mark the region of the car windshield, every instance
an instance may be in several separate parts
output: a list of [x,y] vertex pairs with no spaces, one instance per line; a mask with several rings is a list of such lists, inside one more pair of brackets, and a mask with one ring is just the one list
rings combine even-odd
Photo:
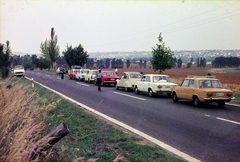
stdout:
[[14,69],[24,69],[23,66],[15,66]]
[[139,74],[130,74],[130,78],[137,78],[141,79],[141,75]]
[[92,74],[92,75],[96,75],[97,73],[97,71],[93,71]]
[[223,87],[219,80],[199,80],[199,88],[223,88]]
[[163,81],[170,82],[171,84],[171,80],[169,76],[153,76],[153,82],[159,82]]
[[80,71],[78,70],[73,70],[73,73],[78,73]]
[[116,76],[116,73],[114,72],[105,72],[104,71],[103,76]]

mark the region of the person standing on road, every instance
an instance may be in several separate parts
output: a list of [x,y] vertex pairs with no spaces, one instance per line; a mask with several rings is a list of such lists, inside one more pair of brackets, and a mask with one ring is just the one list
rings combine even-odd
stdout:
[[116,75],[118,74],[118,69],[115,67],[117,66],[114,67]]
[[101,85],[102,79],[101,81],[102,77],[102,73],[100,68],[96,76],[97,77],[98,91],[101,91]]

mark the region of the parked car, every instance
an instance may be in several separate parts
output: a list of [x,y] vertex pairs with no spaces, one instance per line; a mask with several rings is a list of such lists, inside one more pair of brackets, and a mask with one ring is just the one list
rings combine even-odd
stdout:
[[65,69],[66,68],[58,67],[56,71],[56,74],[62,74],[60,73],[66,74],[67,73]]
[[[102,77],[103,75],[102,80],[102,81],[101,85],[103,86],[107,84],[107,85],[114,84],[115,87],[116,81],[117,80],[121,79],[116,75],[117,74],[113,71],[102,71]],[[95,83],[97,86],[97,79],[95,76]]]
[[183,80],[182,84],[178,87],[174,87],[172,90],[172,97],[174,102],[178,102],[180,98],[181,99],[192,100],[195,106],[200,106],[202,102],[203,103],[208,103],[215,102],[217,103],[219,107],[223,107],[225,104],[225,102],[229,102],[233,99],[236,99],[231,95],[233,94],[231,90],[224,89],[220,81],[214,76],[189,76]]
[[88,69],[80,69],[80,72],[76,74],[76,79],[83,80],[84,82],[85,78],[86,73],[90,70]]
[[90,70],[86,73],[85,78],[85,82],[89,82],[90,83],[95,81],[95,79],[93,78],[95,78],[98,71],[99,70]]
[[69,74],[69,78],[72,79],[76,79],[76,74],[80,72],[80,69],[71,69],[70,73]]
[[141,79],[141,74],[138,72],[124,72],[119,81],[118,79],[116,82],[116,86],[115,84],[116,89],[123,88],[126,90],[124,91],[133,90],[134,90],[134,86],[136,81],[140,81]]
[[146,92],[150,95],[148,96],[153,96],[157,94],[161,94],[166,93],[169,97],[171,96],[172,88],[175,86],[177,86],[177,84],[171,82],[171,80],[169,76],[168,75],[152,74],[144,74],[141,80],[136,82],[134,87],[135,89],[135,93],[144,92]]
[[16,65],[13,70],[14,75],[17,76],[25,76],[25,71],[23,66],[21,65]]

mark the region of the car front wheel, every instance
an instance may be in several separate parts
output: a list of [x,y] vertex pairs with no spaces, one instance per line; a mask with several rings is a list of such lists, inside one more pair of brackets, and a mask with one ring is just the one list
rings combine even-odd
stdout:
[[174,92],[172,96],[172,98],[174,102],[178,102],[179,100],[175,92]]
[[135,91],[136,92],[134,93],[139,94],[138,88],[136,86]]

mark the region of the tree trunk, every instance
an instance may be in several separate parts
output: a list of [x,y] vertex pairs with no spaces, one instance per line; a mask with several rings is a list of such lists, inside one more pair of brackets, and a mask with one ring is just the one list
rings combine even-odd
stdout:
[[30,149],[29,161],[31,161],[35,159],[38,154],[41,155],[41,152],[49,149],[56,143],[69,133],[70,131],[68,127],[65,123],[62,123],[58,126],[51,132],[40,140],[39,141],[34,147]]

